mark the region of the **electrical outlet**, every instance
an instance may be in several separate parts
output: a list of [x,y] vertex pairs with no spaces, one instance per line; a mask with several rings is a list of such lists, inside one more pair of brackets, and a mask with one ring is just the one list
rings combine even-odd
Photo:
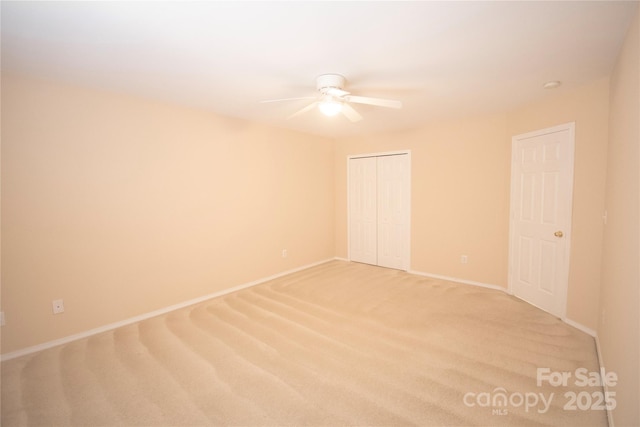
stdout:
[[463,264],[467,264],[468,262],[468,256],[466,255],[461,255],[461,260],[459,261]]
[[282,257],[285,258],[288,256],[288,252],[287,249],[283,249],[282,252]]
[[56,299],[58,300],[53,300],[52,303],[53,314],[59,314],[64,312],[64,304],[62,299]]

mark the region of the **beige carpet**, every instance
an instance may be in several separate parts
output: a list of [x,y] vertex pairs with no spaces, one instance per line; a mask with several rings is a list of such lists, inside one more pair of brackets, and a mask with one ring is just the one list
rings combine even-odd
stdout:
[[[359,264],[333,261],[264,284],[116,330],[2,363],[2,425],[66,425],[89,426],[107,425],[296,426],[509,425],[606,426],[606,413],[601,410],[567,410],[565,392],[600,393],[600,387],[577,388],[572,377],[567,387],[536,384],[536,367],[572,373],[578,368],[598,370],[594,339],[553,317],[502,292],[425,278],[398,271]],[[546,409],[541,401],[534,406],[534,394],[552,402]],[[493,398],[507,396],[506,403]]]

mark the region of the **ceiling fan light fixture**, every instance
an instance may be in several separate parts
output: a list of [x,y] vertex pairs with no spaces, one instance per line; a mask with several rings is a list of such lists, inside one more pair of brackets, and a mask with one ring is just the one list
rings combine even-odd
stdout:
[[342,103],[330,97],[327,99],[323,99],[318,105],[318,107],[323,114],[327,116],[334,116],[338,114],[342,111]]
[[[364,118],[350,105],[353,103],[398,109],[402,107],[402,102],[395,100],[384,99],[353,95],[344,89],[346,79],[342,76],[337,74],[324,74],[317,77],[316,84],[318,92],[314,101],[301,109],[288,116],[287,119],[291,119],[307,112],[317,107],[324,116],[334,116],[341,113],[345,118],[351,122],[358,122]],[[304,99],[309,97],[299,98],[286,98],[263,101],[261,102],[266,102],[285,101],[299,99]]]

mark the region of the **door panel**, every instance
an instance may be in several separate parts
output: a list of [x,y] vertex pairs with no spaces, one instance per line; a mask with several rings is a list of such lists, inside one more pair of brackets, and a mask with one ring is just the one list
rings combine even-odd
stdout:
[[350,159],[349,164],[349,233],[350,259],[354,261],[372,264],[377,264],[377,187],[376,158],[364,158]]
[[410,156],[406,154],[393,154],[349,159],[349,192],[348,196],[349,222],[349,259],[355,261],[404,270],[409,269],[409,247],[410,193]]
[[509,286],[515,295],[559,317],[564,315],[568,282],[569,254],[573,176],[574,128],[571,124],[530,134],[513,137],[510,240],[510,261]]
[[407,269],[405,252],[409,211],[408,176],[408,155],[403,155],[377,157],[378,171],[378,258],[378,265],[398,269]]

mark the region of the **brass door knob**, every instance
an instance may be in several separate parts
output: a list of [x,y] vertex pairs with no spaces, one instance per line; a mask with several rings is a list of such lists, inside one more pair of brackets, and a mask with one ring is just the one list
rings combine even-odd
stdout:
[[561,231],[556,231],[554,234],[554,236],[559,237],[563,237],[563,232]]

